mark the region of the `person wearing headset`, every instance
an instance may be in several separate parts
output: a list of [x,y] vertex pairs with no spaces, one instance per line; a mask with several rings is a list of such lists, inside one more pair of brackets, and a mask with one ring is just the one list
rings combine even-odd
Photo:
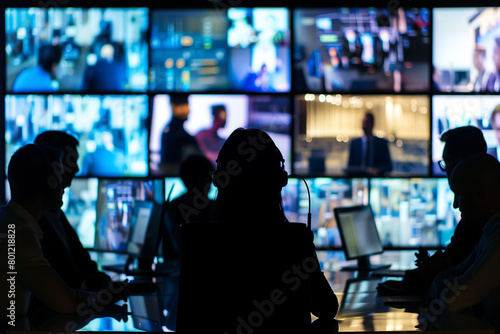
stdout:
[[[284,232],[288,225],[292,225],[285,216],[282,204],[281,190],[288,183],[288,174],[284,167],[284,159],[281,153],[269,135],[262,130],[237,128],[227,139],[220,151],[217,160],[217,169],[213,175],[214,186],[219,190],[215,201],[211,219],[211,223],[223,223],[246,224],[261,230],[265,234],[268,229],[279,228]],[[308,239],[304,256],[315,261],[315,269],[308,279],[307,292],[310,301],[309,312],[321,319],[332,319],[336,316],[339,304],[336,296],[320,268],[313,242],[313,236],[311,230],[301,229]],[[265,286],[267,282],[254,282],[258,286]],[[265,238],[261,240],[255,240],[255,244],[260,245]],[[281,279],[286,280],[285,274]]]

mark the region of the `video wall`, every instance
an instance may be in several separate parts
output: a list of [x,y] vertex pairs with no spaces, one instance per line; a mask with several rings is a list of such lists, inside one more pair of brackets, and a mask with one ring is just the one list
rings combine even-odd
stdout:
[[[1,92],[4,135],[1,145],[4,149],[1,177],[5,178],[7,164],[16,149],[33,141],[38,134],[47,130],[62,130],[73,134],[80,140],[77,179],[74,198],[67,198],[66,210],[78,217],[77,213],[86,212],[81,230],[96,229],[88,209],[97,203],[97,178],[133,179],[164,178],[166,194],[172,185],[175,193],[185,191],[179,177],[179,164],[190,155],[201,154],[213,163],[225,139],[238,127],[262,129],[269,133],[283,154],[287,171],[307,178],[318,202],[313,210],[313,225],[319,245],[338,245],[339,240],[333,217],[333,206],[372,203],[381,236],[385,245],[445,244],[458,217],[451,207],[445,176],[438,166],[443,146],[439,139],[443,132],[459,126],[474,125],[483,131],[490,154],[498,157],[500,137],[500,74],[500,7],[439,6],[413,3],[409,7],[381,5],[320,8],[305,4],[257,6],[250,2],[240,7],[206,2],[199,5],[168,8],[146,2],[143,7],[104,7],[74,0],[72,6],[30,7],[7,2],[1,8],[4,12],[4,47]],[[304,221],[302,185],[296,179],[284,192],[284,205],[291,220]],[[365,133],[366,113],[372,115],[373,134],[384,148],[382,153],[363,155],[357,147]],[[409,213],[405,223],[389,218],[402,210]],[[365,166],[379,160],[375,173]],[[433,196],[416,205],[416,198],[424,199],[426,193]],[[439,211],[443,205],[449,206],[445,213]]]

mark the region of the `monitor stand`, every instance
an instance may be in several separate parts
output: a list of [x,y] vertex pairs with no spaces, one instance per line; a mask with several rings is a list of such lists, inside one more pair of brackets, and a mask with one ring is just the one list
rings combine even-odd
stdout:
[[350,271],[369,272],[383,269],[387,269],[391,267],[391,265],[390,264],[384,265],[373,265],[370,263],[369,256],[365,256],[357,259],[358,263],[358,265],[354,266],[349,266],[343,267],[342,266],[341,271]]

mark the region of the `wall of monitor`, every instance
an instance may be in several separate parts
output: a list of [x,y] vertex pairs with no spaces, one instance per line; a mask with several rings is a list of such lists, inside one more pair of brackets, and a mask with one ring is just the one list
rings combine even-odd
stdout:
[[[313,222],[317,246],[339,246],[340,242],[333,214],[333,207],[368,203],[372,205],[381,237],[386,246],[402,247],[422,245],[439,246],[448,243],[460,214],[451,207],[453,196],[438,165],[443,147],[438,137],[447,129],[473,124],[482,130],[491,153],[496,155],[500,139],[492,112],[500,103],[500,80],[497,75],[500,65],[500,8],[488,6],[472,7],[465,3],[435,5],[423,2],[340,3],[326,9],[296,2],[284,7],[279,3],[262,4],[257,1],[198,1],[164,7],[145,1],[142,7],[127,7],[112,1],[104,8],[102,3],[52,0],[38,4],[6,1],[1,8],[2,44],[5,48],[0,65],[3,139],[0,166],[3,178],[10,157],[16,149],[33,141],[37,134],[46,130],[70,131],[80,139],[77,178],[65,195],[64,209],[87,247],[93,247],[95,243],[99,178],[134,181],[153,179],[162,181],[163,196],[178,196],[184,189],[175,171],[164,168],[162,134],[171,124],[173,112],[170,102],[181,97],[187,98],[190,113],[183,127],[199,144],[207,158],[214,160],[218,143],[239,127],[258,127],[269,133],[285,156],[287,170],[307,178],[311,189]],[[368,110],[375,115],[374,134],[388,141],[393,170],[377,177],[363,177],[351,174],[348,166],[350,142],[363,134],[360,123]],[[285,209],[290,220],[305,222],[308,208],[305,187],[298,179],[291,179],[283,194]],[[215,125],[214,106],[224,106],[226,118],[215,137],[208,138],[200,133]],[[46,72],[41,64],[53,50],[60,50],[60,60]],[[7,188],[3,200],[9,197]]]

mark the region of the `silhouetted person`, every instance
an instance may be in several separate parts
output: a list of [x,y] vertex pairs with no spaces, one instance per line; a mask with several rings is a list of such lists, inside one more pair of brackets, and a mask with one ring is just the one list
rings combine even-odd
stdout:
[[160,164],[160,169],[164,174],[173,175],[178,175],[180,164],[184,159],[191,155],[202,154],[195,138],[186,132],[184,128],[184,122],[188,119],[189,113],[188,95],[171,95],[170,97],[172,112],[172,118],[169,124],[164,128],[161,139]]
[[202,152],[210,161],[214,163],[221,148],[225,141],[225,140],[218,135],[217,131],[225,126],[226,124],[227,113],[224,105],[213,105],[212,108],[213,123],[211,128],[203,130],[197,133],[195,137]]
[[392,163],[387,140],[377,137],[373,135],[374,119],[374,115],[368,111],[363,118],[362,123],[362,128],[364,133],[363,137],[351,140],[347,173],[353,176],[382,176],[391,171],[392,171]]
[[181,247],[181,225],[195,222],[208,223],[213,202],[208,196],[212,182],[212,173],[214,169],[211,162],[203,156],[199,155],[189,157],[183,161],[180,167],[180,176],[186,188],[187,192],[175,199],[164,204],[164,213],[163,234],[165,242],[163,244],[164,250],[164,259],[172,261],[179,260]]
[[[41,241],[42,249],[44,256],[52,267],[61,277],[69,287],[78,289],[83,288],[95,291],[106,288],[111,280],[109,276],[104,273],[99,271],[96,263],[92,261],[87,250],[86,251],[82,245],[76,232],[69,222],[62,210],[59,208],[47,208],[38,222],[43,232],[43,238]],[[79,157],[77,149],[79,142],[76,138],[66,132],[58,131],[47,131],[38,135],[34,143],[59,149],[64,153],[63,157],[62,186],[65,188],[70,186],[74,177],[79,170],[77,162]]]
[[58,90],[52,83],[55,71],[62,57],[62,50],[60,46],[56,46],[49,44],[42,44],[38,50],[38,62],[35,67],[21,71],[14,81],[12,92],[19,92],[31,93],[42,92],[53,92]]
[[[419,251],[416,262],[418,269],[407,271],[403,281],[389,281],[380,285],[378,290],[380,294],[425,294],[435,276],[442,270],[458,264],[466,258],[477,244],[482,235],[482,230],[477,217],[468,217],[466,213],[462,212],[460,220],[455,228],[454,233],[449,243],[444,252],[438,251],[434,253],[432,257],[427,257],[427,251]],[[466,126],[449,130],[441,135],[440,140],[445,143],[442,155],[443,160],[439,161],[439,166],[446,174],[448,181],[453,170],[458,163],[468,157],[480,153],[486,153],[487,147],[485,140],[482,133],[478,128],[471,126]]]
[[[218,155],[217,168],[213,175],[214,186],[218,188],[218,194],[214,204],[213,215],[210,224],[190,224],[183,227],[183,243],[181,267],[181,288],[183,283],[184,256],[188,254],[197,255],[184,242],[192,242],[190,231],[205,230],[210,238],[201,233],[197,235],[211,245],[210,254],[221,254],[221,258],[216,260],[218,269],[208,284],[214,284],[213,289],[219,293],[214,310],[225,309],[212,328],[222,329],[233,332],[238,328],[247,331],[252,330],[256,333],[281,332],[288,332],[291,323],[298,327],[290,331],[299,331],[309,326],[311,321],[310,311],[320,318],[333,319],[337,313],[338,301],[328,282],[321,271],[314,247],[312,232],[306,229],[304,224],[289,223],[283,212],[281,190],[287,183],[288,175],[285,169],[283,156],[267,133],[261,130],[239,128],[229,136]],[[266,321],[256,324],[249,317],[259,310],[261,300],[267,311],[260,310],[266,317]],[[306,261],[310,261],[307,270],[294,277],[293,271],[298,274]],[[179,301],[179,315],[184,309],[182,295],[180,290]],[[208,291],[204,296],[202,291],[199,299],[207,298],[212,292]],[[301,294],[305,301],[294,304]],[[291,237],[296,238],[291,246],[288,242]]]
[[[90,305],[85,300],[90,297],[98,304],[106,304],[101,300],[97,300],[97,294],[69,288],[49,264],[42,253],[40,241],[43,237],[43,233],[37,222],[46,208],[56,209],[61,206],[63,190],[59,172],[62,168],[61,152],[34,144],[29,144],[16,151],[9,162],[8,169],[8,176],[11,192],[11,199],[8,204],[0,209],[0,234],[3,239],[0,243],[0,256],[4,259],[8,259],[8,235],[15,234],[15,267],[9,267],[8,261],[3,261],[0,273],[0,290],[3,296],[0,300],[0,305],[3,310],[0,322],[5,323],[11,313],[5,312],[15,300],[15,323],[27,315],[31,298],[36,297],[49,308],[59,313],[74,313],[81,303],[80,310],[88,312]],[[109,304],[126,297],[126,290],[122,286],[121,289],[115,289]],[[11,284],[15,284],[15,297],[7,298]],[[8,275],[12,271],[17,273]]]
[[462,214],[473,219],[475,224],[482,229],[483,234],[479,242],[465,259],[458,264],[442,272],[436,277],[430,290],[430,297],[439,299],[446,308],[443,313],[444,317],[442,325],[446,327],[456,321],[460,321],[463,313],[467,315],[469,311],[495,326],[497,332],[500,328],[500,175],[500,163],[495,158],[488,154],[483,153],[467,157],[454,168],[450,178],[450,186],[455,195],[453,206],[459,209]]

